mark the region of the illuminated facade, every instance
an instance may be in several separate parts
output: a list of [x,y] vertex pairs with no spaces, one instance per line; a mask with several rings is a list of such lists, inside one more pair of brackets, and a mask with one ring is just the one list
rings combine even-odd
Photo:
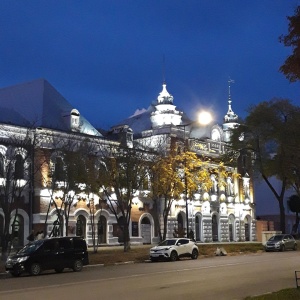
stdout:
[[[185,230],[187,217],[189,224],[188,228],[193,230],[196,241],[207,242],[219,241],[223,242],[236,241],[256,241],[256,227],[253,190],[253,184],[251,176],[251,162],[246,154],[241,154],[238,160],[238,168],[228,167],[227,170],[233,174],[240,174],[240,179],[234,176],[226,178],[226,186],[221,188],[218,184],[218,178],[212,175],[213,187],[209,192],[196,194],[194,199],[188,199],[188,209],[186,209],[186,202],[184,196],[173,204],[169,217],[167,236],[172,237],[175,229],[181,229]],[[138,111],[134,116],[121,122],[117,126],[130,126],[134,133],[133,137],[135,145],[142,148],[169,149],[173,140],[183,149],[187,143],[189,150],[202,156],[209,157],[213,160],[226,153],[226,144],[230,139],[230,129],[237,125],[238,117],[233,111],[231,105],[230,84],[229,80],[228,110],[222,125],[215,124],[201,125],[188,119],[184,113],[177,110],[173,102],[173,96],[168,93],[165,82],[156,102],[155,102],[146,110]],[[156,241],[153,227],[151,233],[152,238],[151,242]]]
[[[0,168],[0,184],[3,188],[6,183],[5,167],[9,166],[9,161],[17,170],[16,155],[21,155],[21,161],[25,163],[23,174],[17,182],[24,185],[19,197],[20,201],[14,203],[11,209],[9,230],[17,247],[24,244],[31,228],[37,231],[45,229],[48,236],[55,230],[56,222],[65,220],[57,220],[56,210],[61,203],[61,195],[59,191],[52,192],[48,184],[51,180],[48,171],[57,168],[63,156],[58,146],[61,141],[71,141],[77,145],[87,142],[96,154],[99,147],[117,147],[121,144],[130,147],[157,149],[159,146],[167,152],[173,140],[180,148],[187,144],[190,151],[215,159],[225,153],[230,130],[237,122],[237,116],[232,112],[230,95],[224,124],[197,125],[189,120],[183,112],[179,111],[173,103],[173,98],[167,90],[165,82],[156,101],[147,109],[141,111],[116,125],[104,136],[97,130],[45,80],[38,80],[32,82],[0,90],[0,99],[7,113],[1,117],[0,136],[0,167],[3,166],[3,173]],[[212,175],[213,187],[209,192],[196,194],[194,199],[188,199],[187,204],[184,198],[174,202],[168,221],[167,237],[172,237],[175,229],[184,228],[187,220],[198,242],[256,241],[255,216],[251,167],[245,157],[241,156],[238,168],[228,167],[231,173],[241,173],[240,180],[233,176],[226,178],[226,186],[221,188],[218,184],[218,178]],[[131,221],[130,239],[132,244],[154,243],[158,242],[158,237],[154,224],[152,200],[147,196],[148,190],[138,192],[133,202]],[[70,195],[73,199],[67,228],[63,227],[62,234],[81,235],[92,245],[91,218],[91,211],[84,194]],[[93,201],[97,240],[101,244],[116,245],[122,243],[115,216],[105,207],[99,208],[100,199],[94,194]],[[5,211],[0,208],[0,231],[3,232],[5,224]],[[28,101],[33,104],[32,109],[24,108],[19,103]],[[22,142],[18,144],[12,142],[12,138],[18,136]],[[35,172],[31,165],[40,165],[40,172]]]

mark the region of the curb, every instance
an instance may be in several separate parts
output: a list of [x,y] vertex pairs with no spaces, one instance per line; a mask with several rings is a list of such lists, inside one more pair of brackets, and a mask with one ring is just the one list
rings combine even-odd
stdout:
[[5,272],[6,273],[0,273],[0,279],[4,279],[10,277],[12,276],[10,274]]

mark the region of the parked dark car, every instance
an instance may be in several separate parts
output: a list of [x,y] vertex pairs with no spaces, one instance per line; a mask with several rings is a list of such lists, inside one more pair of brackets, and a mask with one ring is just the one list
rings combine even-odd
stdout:
[[82,238],[78,237],[58,237],[56,238],[52,238],[37,240],[29,243],[25,246],[15,255],[8,257],[5,267],[7,272],[11,273],[14,276],[18,276],[23,273],[28,273],[32,275],[39,275],[44,270],[49,270],[53,269],[58,273],[62,272],[66,268],[71,268],[76,272],[81,271],[84,265],[88,265],[89,261],[86,241]]
[[266,243],[265,248],[265,250],[266,252],[271,251],[284,251],[289,249],[292,250],[297,250],[297,243],[293,236],[289,234],[280,234],[272,236]]

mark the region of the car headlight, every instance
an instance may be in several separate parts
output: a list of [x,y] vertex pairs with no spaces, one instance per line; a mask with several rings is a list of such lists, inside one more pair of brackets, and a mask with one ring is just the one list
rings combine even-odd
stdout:
[[170,249],[172,247],[168,247],[161,249],[165,251]]
[[280,246],[281,244],[281,242],[277,242],[276,245],[276,246]]
[[17,262],[20,263],[27,260],[29,257],[30,256],[23,256],[25,257],[21,257],[17,258]]

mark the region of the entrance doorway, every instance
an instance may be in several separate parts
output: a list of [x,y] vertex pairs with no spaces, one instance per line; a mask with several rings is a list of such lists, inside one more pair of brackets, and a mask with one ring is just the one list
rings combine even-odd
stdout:
[[150,221],[148,217],[144,217],[142,220],[141,225],[141,233],[143,240],[143,244],[151,244],[151,225]]
[[79,215],[77,219],[76,226],[76,236],[80,236],[81,237],[86,238],[86,219],[83,215]]

